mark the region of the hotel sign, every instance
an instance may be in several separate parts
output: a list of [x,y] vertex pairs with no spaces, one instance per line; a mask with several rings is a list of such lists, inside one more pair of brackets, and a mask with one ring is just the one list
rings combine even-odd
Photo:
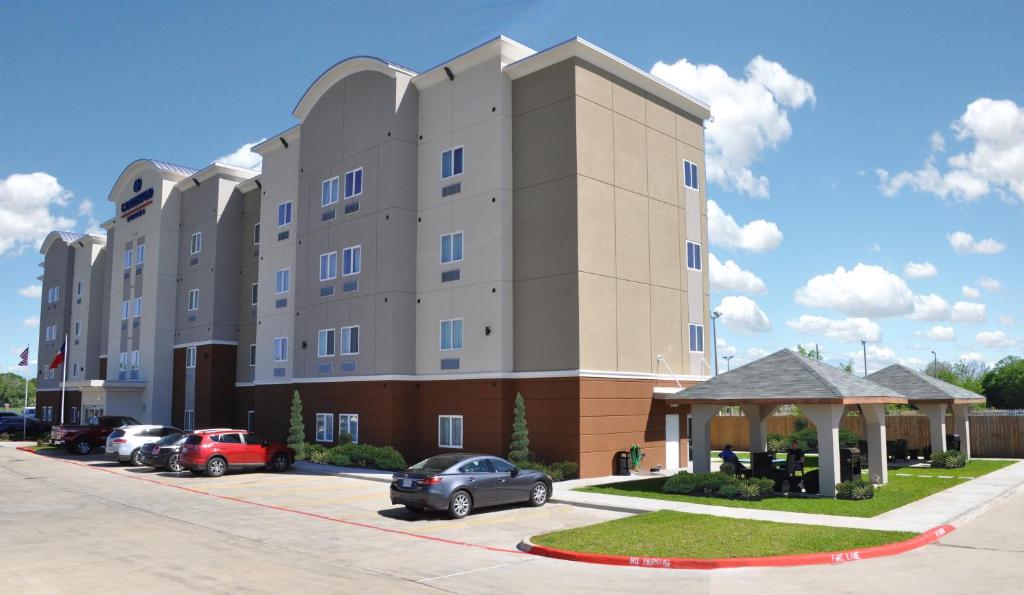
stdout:
[[121,203],[120,208],[120,215],[126,222],[130,222],[141,217],[145,214],[145,208],[153,203],[154,189],[150,188],[144,191],[140,192],[142,185],[142,181],[140,177],[133,182],[133,191],[137,193],[135,196]]

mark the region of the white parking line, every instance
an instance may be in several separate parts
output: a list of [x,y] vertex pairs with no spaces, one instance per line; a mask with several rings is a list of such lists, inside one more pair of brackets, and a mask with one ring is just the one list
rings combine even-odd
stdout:
[[455,573],[434,577],[418,580],[417,583],[424,583],[436,580],[460,576],[485,571],[514,565],[511,563],[507,563],[498,565]]

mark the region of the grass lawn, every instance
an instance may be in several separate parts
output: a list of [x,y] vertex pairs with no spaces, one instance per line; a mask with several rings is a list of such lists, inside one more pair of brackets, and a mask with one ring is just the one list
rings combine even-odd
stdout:
[[965,467],[948,469],[944,468],[898,467],[890,467],[889,471],[890,475],[897,474],[907,474],[917,476],[946,476],[975,478],[1006,467],[1015,463],[1015,460],[987,460],[971,459]]
[[544,534],[533,538],[533,543],[560,549],[613,555],[696,558],[725,558],[766,556],[835,551],[880,545],[912,538],[916,533],[839,528],[735,519],[670,511],[658,511],[573,529]]
[[655,499],[719,506],[862,517],[872,517],[970,480],[966,479],[939,479],[895,476],[890,472],[889,483],[876,491],[872,499],[859,501],[839,500],[824,498],[778,497],[757,501],[748,501],[664,493],[660,490],[666,479],[662,477],[580,488],[581,491],[623,496],[644,497]]

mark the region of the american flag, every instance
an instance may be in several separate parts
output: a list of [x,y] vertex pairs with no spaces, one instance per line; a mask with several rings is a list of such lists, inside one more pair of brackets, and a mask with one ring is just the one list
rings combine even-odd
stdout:
[[25,347],[27,348],[20,354],[20,360],[18,366],[28,366],[29,360],[29,347]]

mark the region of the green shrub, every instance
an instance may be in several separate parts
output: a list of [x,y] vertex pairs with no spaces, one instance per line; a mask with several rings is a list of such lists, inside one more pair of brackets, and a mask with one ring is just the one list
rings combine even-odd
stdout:
[[339,449],[349,458],[351,466],[364,467],[386,470],[400,470],[408,467],[407,463],[399,452],[390,446],[383,447],[361,444],[346,444],[337,446],[333,449]]
[[329,451],[322,447],[312,449],[307,447],[306,454],[306,460],[314,464],[327,465],[330,461]]
[[339,432],[337,439],[337,444],[341,445],[348,444],[352,443],[352,435],[347,432]]
[[335,466],[346,467],[352,466],[352,462],[348,455],[344,450],[344,444],[330,448],[327,452],[327,458],[328,464]]
[[765,498],[774,496],[774,480],[767,478],[749,478],[751,479],[742,480],[739,484],[736,497],[745,500],[760,500]]
[[840,447],[857,447],[859,442],[860,438],[855,432],[846,428],[839,428],[839,439]]
[[966,466],[967,462],[967,457],[965,453],[955,450],[951,450],[940,453],[935,453],[931,455],[930,462],[931,467],[936,468],[961,468]]
[[725,473],[729,475],[735,475],[735,466],[731,463],[725,462],[720,465],[719,470],[720,472]]
[[798,417],[794,422],[794,426],[796,433],[807,428],[809,423],[807,419],[803,417]]
[[742,482],[731,482],[722,484],[718,489],[717,496],[731,499],[741,497],[741,493],[746,483],[741,481]]
[[10,441],[12,436],[8,433],[0,433],[0,441]]
[[855,480],[848,480],[836,485],[836,498],[847,500],[865,500],[874,497],[874,485],[869,481],[861,479]]
[[788,444],[795,440],[801,450],[813,450],[817,448],[818,442],[816,429],[807,427],[805,427],[796,431],[790,435],[787,441],[787,450],[788,448]]
[[563,461],[549,464],[533,461],[527,461],[516,464],[519,468],[523,469],[539,471],[546,473],[551,477],[553,481],[561,481],[578,478],[579,472],[578,464],[572,461]]
[[296,389],[293,393],[293,397],[290,408],[289,432],[285,443],[294,450],[296,460],[303,460],[305,457],[305,428],[302,419],[302,404],[299,392]]
[[512,434],[509,450],[508,460],[514,464],[518,464],[529,461],[531,457],[529,449],[529,432],[526,417],[526,412],[525,403],[521,393],[517,393],[515,398],[514,409],[514,414]]
[[692,474],[683,470],[667,479],[661,491],[668,493],[699,496],[711,496],[732,499],[759,500],[774,495],[774,480],[767,478],[740,479],[732,475],[720,472],[700,473]]
[[769,433],[767,440],[767,450],[774,453],[787,451],[789,443],[785,437],[775,433]]

